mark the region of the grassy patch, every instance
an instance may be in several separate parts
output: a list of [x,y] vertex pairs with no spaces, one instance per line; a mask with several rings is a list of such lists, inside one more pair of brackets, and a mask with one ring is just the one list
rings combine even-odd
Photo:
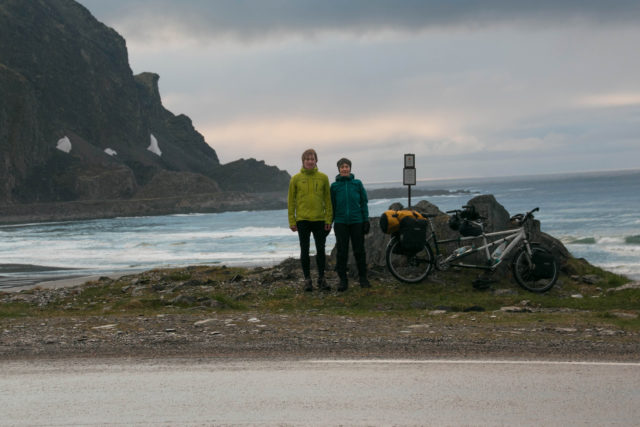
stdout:
[[167,274],[166,278],[171,281],[176,281],[187,280],[191,279],[192,275],[190,272],[186,271],[174,271],[168,274]]
[[572,258],[568,260],[566,268],[574,276],[576,275],[581,276],[590,275],[598,277],[600,280],[597,286],[608,288],[617,287],[629,282],[629,279],[625,277],[602,269],[592,265],[581,259]]
[[[116,280],[106,279],[91,282],[76,288],[0,294],[0,318],[113,315],[148,315],[200,311],[243,311],[250,310],[289,314],[302,313],[320,313],[330,315],[369,316],[405,316],[409,318],[437,316],[456,316],[452,322],[468,321],[516,325],[572,325],[578,323],[585,327],[604,327],[608,325],[634,331],[640,330],[640,290],[634,289],[612,292],[608,291],[629,281],[625,278],[589,265],[579,260],[571,260],[567,268],[572,274],[563,274],[554,288],[543,294],[532,293],[520,288],[508,276],[494,283],[489,291],[474,291],[471,284],[477,273],[470,270],[435,272],[419,284],[403,284],[383,275],[372,279],[373,288],[363,289],[353,282],[348,292],[302,292],[299,277],[277,277],[277,271],[219,267],[191,267],[184,269],[154,270]],[[523,313],[505,313],[502,307],[526,307]],[[597,283],[589,284],[582,279],[588,276]]]
[[14,302],[10,303],[0,304],[0,318],[11,318],[28,317],[36,315],[36,311],[32,305],[24,302]]

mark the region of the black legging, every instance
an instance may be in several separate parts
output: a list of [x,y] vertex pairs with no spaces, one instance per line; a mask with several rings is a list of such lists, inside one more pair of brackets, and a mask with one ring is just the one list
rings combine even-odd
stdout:
[[349,240],[351,243],[360,279],[366,278],[366,256],[364,244],[364,230],[363,223],[347,224],[335,223],[334,228],[336,239],[337,256],[336,263],[336,269],[340,278],[346,278],[349,246]]
[[301,252],[300,257],[303,273],[305,278],[310,278],[310,259],[309,255],[310,243],[310,235],[313,234],[316,250],[316,260],[319,278],[324,276],[326,260],[325,259],[325,243],[327,234],[324,228],[324,221],[298,221],[297,224]]

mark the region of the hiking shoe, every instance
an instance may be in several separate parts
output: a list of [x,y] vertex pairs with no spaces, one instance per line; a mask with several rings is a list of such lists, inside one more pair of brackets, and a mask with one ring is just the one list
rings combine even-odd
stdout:
[[313,291],[312,279],[310,278],[306,279],[305,280],[303,289],[305,292],[309,292]]
[[365,276],[364,278],[360,278],[359,282],[361,288],[370,288],[371,286],[370,282],[369,281]]
[[347,278],[340,278],[339,284],[337,288],[337,291],[342,292],[346,291],[348,288],[348,282]]
[[318,279],[318,289],[321,291],[330,291],[331,289],[326,280],[324,277],[322,277]]

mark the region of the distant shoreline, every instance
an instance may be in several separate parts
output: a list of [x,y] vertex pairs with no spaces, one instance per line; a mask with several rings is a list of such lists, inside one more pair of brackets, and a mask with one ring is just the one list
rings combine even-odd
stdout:
[[286,209],[286,192],[263,193],[221,192],[198,194],[180,197],[119,200],[92,200],[8,205],[0,206],[0,225],[48,222],[57,221],[68,221],[148,216],[201,213],[216,213],[232,211]]
[[[286,209],[287,192],[283,190],[278,192],[260,193],[225,192],[189,195],[177,197],[149,199],[117,200],[92,200],[61,202],[22,204],[0,205],[0,225],[102,219],[121,217],[131,217],[202,213],[219,213],[224,212]],[[511,180],[528,179],[542,180],[546,179],[575,177],[632,175],[640,173],[640,169],[623,169],[617,170],[556,173],[500,177],[458,178],[418,181],[417,185],[411,188],[411,197],[446,196],[480,194],[476,191],[464,190],[425,189],[423,186],[441,185],[446,182],[445,186],[455,185],[456,182],[477,182],[503,180],[507,178]],[[408,188],[400,183],[379,183],[365,184],[369,200],[379,199],[402,198],[408,195]],[[381,186],[385,188],[370,188]]]
[[[181,197],[117,200],[92,200],[6,205],[0,206],[0,225],[102,219],[121,217],[157,216],[164,215],[242,211],[278,210],[287,208],[286,191],[281,192],[259,193],[225,192],[206,194],[198,194]],[[407,197],[407,188],[402,187],[367,190],[369,200]],[[416,188],[411,190],[412,197],[463,195],[476,194],[468,190],[423,189]]]
[[[408,188],[383,188],[379,189],[375,189],[367,190],[367,195],[369,200],[395,198],[399,198],[407,196],[408,192]],[[436,196],[467,195],[478,193],[467,190],[451,190],[435,189],[433,190],[416,188],[411,190],[411,195],[415,197]]]
[[[529,174],[515,175],[467,176],[443,178],[429,178],[417,179],[416,187],[425,186],[454,185],[457,183],[475,183],[499,181],[543,180],[552,179],[575,178],[583,177],[614,176],[640,174],[640,169],[628,169],[595,170],[566,172],[553,172]],[[403,185],[401,181],[381,181],[377,182],[366,182],[365,186],[387,187],[392,186],[398,187]]]

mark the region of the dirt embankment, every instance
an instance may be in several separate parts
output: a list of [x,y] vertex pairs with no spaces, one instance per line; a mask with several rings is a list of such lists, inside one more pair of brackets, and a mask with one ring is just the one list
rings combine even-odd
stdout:
[[[489,310],[477,305],[469,305],[465,310],[437,305],[424,296],[435,283],[403,287],[382,275],[372,277],[373,287],[367,290],[356,287],[346,292],[302,292],[298,265],[292,260],[275,267],[240,270],[223,267],[197,267],[178,270],[157,270],[115,279],[105,277],[79,286],[0,293],[4,316],[0,316],[0,359],[94,357],[229,357],[252,358],[345,357],[352,358],[481,358],[639,361],[640,357],[640,331],[615,325],[620,322],[599,322],[585,310],[542,306],[528,303],[515,289],[509,288],[484,291],[491,301],[502,298],[502,308]],[[467,288],[450,282],[441,298]],[[614,314],[637,318],[637,313],[613,310]],[[562,299],[570,288],[546,298]]]
[[0,359],[91,357],[152,357],[163,356],[196,357],[285,358],[310,357],[474,358],[589,360],[639,360],[640,337],[617,330],[589,330],[549,326],[529,329],[467,324],[449,325],[445,316],[409,319],[394,317],[361,318],[307,314],[299,315],[248,312],[244,313],[207,313],[187,315],[166,315],[126,317],[96,316],[87,318],[13,319],[0,321]]

